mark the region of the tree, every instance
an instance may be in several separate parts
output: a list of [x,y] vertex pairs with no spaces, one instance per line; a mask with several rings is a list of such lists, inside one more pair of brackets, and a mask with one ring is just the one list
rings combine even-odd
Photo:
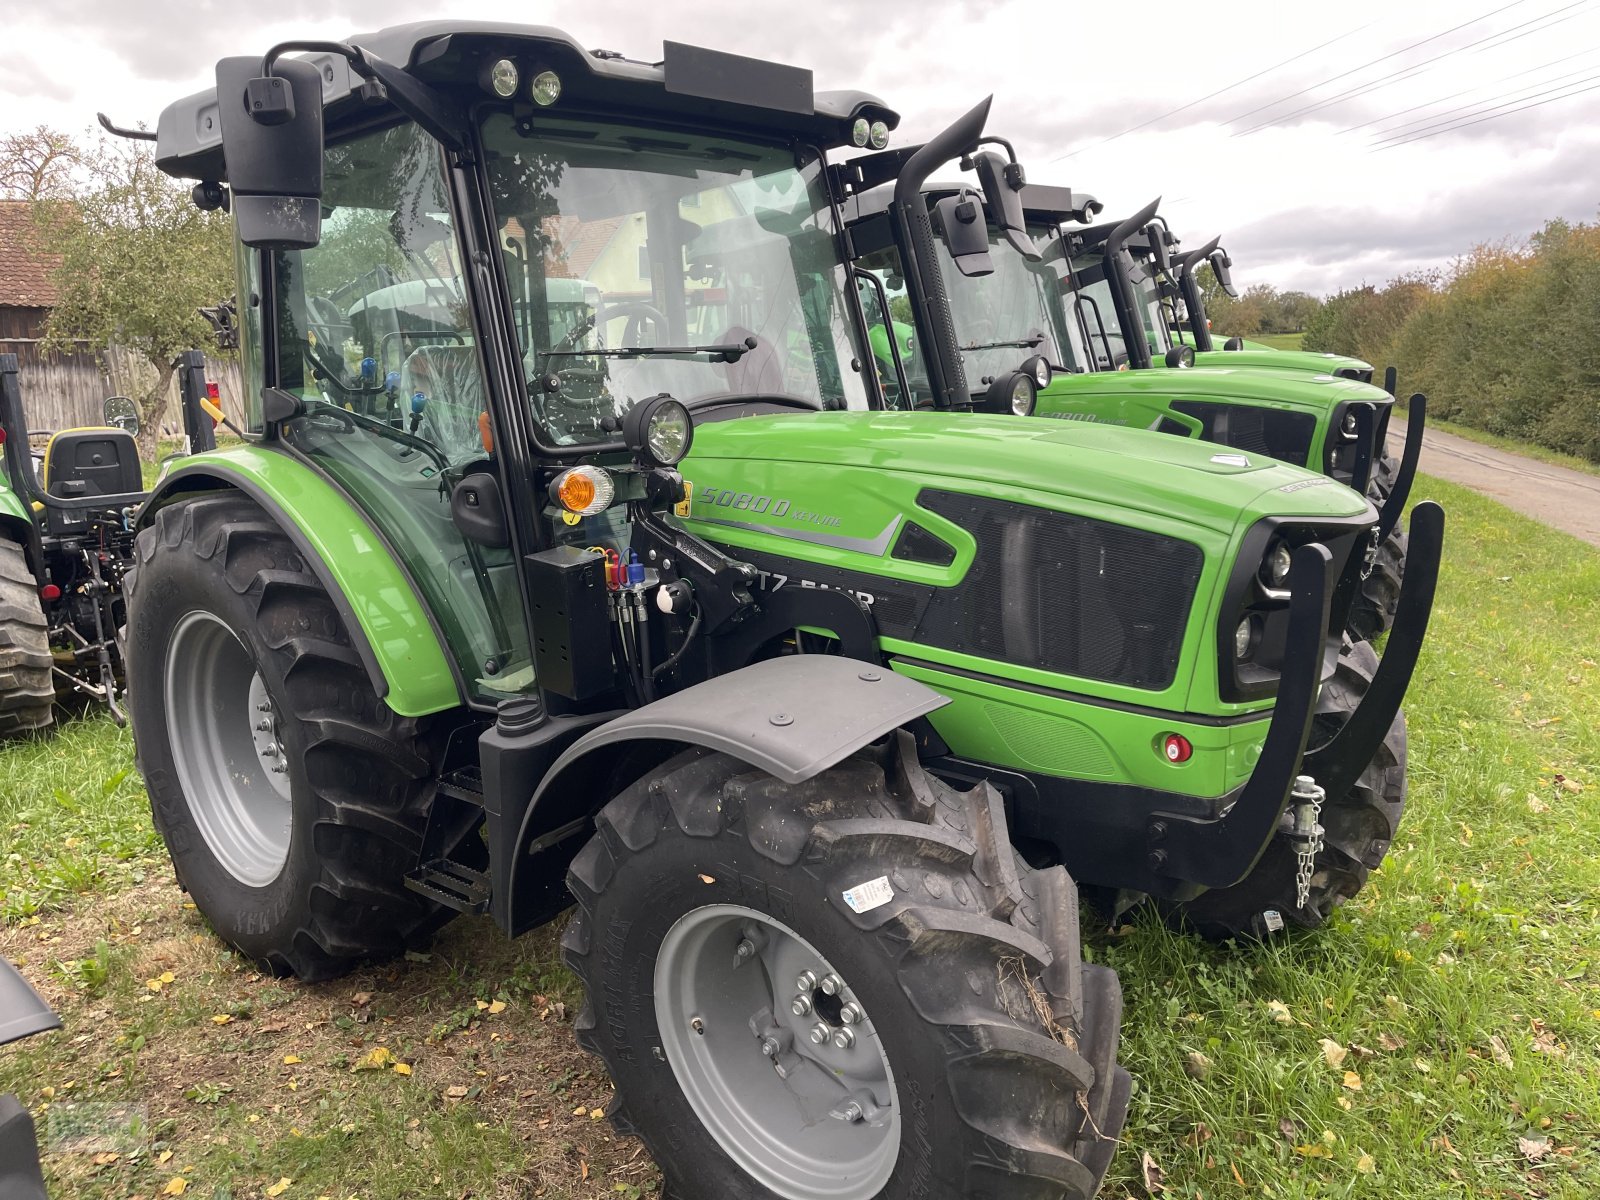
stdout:
[[101,354],[114,345],[136,354],[154,369],[155,382],[135,399],[140,410],[140,454],[152,460],[177,356],[184,349],[215,344],[210,324],[197,310],[225,298],[233,291],[231,222],[225,214],[198,210],[186,187],[157,170],[148,143],[103,140],[82,158],[87,185],[68,199],[42,201],[36,208],[39,250],[62,261],[55,277],[61,298],[46,326],[45,351],[60,353],[82,339]]
[[42,125],[31,131],[0,136],[0,197],[33,201],[61,197],[70,191],[72,171],[81,163],[81,150],[70,136]]

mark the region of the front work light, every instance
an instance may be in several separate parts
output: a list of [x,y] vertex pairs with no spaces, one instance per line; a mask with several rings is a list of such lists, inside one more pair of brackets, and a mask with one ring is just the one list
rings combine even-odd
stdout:
[[1044,355],[1036,355],[1028,360],[1022,367],[1023,372],[1031,376],[1040,389],[1047,387],[1051,379],[1051,369],[1048,361]]
[[1236,659],[1243,660],[1248,658],[1251,650],[1254,638],[1254,627],[1252,617],[1246,616],[1236,628],[1234,648]]
[[1286,541],[1279,540],[1270,547],[1263,562],[1261,570],[1262,581],[1272,588],[1280,588],[1288,578],[1292,562],[1292,553]]
[[552,500],[565,511],[581,516],[594,516],[609,507],[615,495],[615,488],[609,473],[602,468],[591,465],[580,465],[564,471],[552,481],[549,491]]
[[852,126],[852,145],[859,147],[865,147],[868,143],[870,135],[870,124],[865,117],[855,119]]
[[516,94],[520,80],[518,68],[513,60],[503,58],[493,63],[488,72],[486,83],[489,90],[502,99],[508,99]]
[[985,395],[982,407],[989,412],[1027,416],[1033,413],[1036,401],[1037,387],[1034,377],[1025,371],[1016,371],[996,377],[991,383]]
[[623,424],[623,439],[643,465],[662,468],[675,466],[689,451],[693,437],[693,423],[687,408],[666,392],[637,403],[625,416]]
[[532,100],[541,107],[548,107],[557,102],[561,95],[562,85],[559,76],[552,71],[546,70],[536,74],[532,81],[530,91]]
[[885,121],[879,120],[872,122],[870,129],[870,143],[874,149],[881,150],[887,146],[889,139],[889,129]]

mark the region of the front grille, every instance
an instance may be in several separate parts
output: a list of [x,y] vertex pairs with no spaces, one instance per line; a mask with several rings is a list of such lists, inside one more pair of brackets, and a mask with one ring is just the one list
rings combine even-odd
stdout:
[[1300,466],[1306,466],[1316,424],[1315,416],[1308,414],[1237,405],[1175,400],[1170,407],[1202,421],[1202,438],[1247,452],[1261,454]]
[[927,489],[919,495],[918,505],[968,530],[978,543],[973,564],[958,587],[934,589],[912,635],[913,640],[954,651],[1059,673],[1154,690],[1171,685],[1204,557],[1199,548],[1188,542],[1116,524],[986,497]]

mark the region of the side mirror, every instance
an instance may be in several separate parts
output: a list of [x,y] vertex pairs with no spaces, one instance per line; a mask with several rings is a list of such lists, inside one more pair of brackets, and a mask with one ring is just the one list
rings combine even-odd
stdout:
[[1009,162],[1000,154],[990,151],[974,154],[973,159],[986,202],[992,219],[1014,247],[1030,261],[1040,261],[1042,254],[1026,231],[1026,221],[1021,192],[1027,181],[1021,163]]
[[112,396],[103,401],[103,423],[107,426],[123,430],[136,436],[140,430],[141,424],[137,407],[134,401],[124,396]]
[[1164,234],[1164,230],[1157,224],[1152,224],[1146,228],[1146,234],[1149,240],[1153,258],[1161,273],[1170,277],[1172,273],[1172,262]]
[[1238,293],[1231,279],[1231,258],[1224,249],[1218,248],[1208,258],[1218,282],[1228,296],[1237,298]]
[[218,105],[225,162],[239,237],[248,246],[270,249],[310,249],[320,241],[323,139],[322,82],[318,68],[302,60],[280,58],[272,65],[273,75],[260,76],[261,60],[253,56],[220,59],[216,69]]
[[981,206],[969,192],[939,200],[935,207],[936,224],[959,271],[968,278],[990,275],[994,269],[989,252],[988,229]]

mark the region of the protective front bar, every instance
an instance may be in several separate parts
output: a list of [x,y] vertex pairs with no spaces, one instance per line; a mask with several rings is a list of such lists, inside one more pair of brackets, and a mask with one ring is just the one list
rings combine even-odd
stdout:
[[1208,817],[1174,813],[1154,813],[1147,825],[1150,848],[1149,865],[1156,873],[1209,887],[1226,887],[1245,877],[1264,851],[1285,808],[1305,750],[1319,689],[1330,602],[1327,578],[1332,556],[1325,546],[1311,542],[1294,551],[1289,578],[1289,619],[1276,706],[1256,767],[1222,816]]
[[1389,536],[1399,521],[1409,496],[1419,462],[1426,420],[1426,396],[1418,392],[1411,397],[1408,410],[1406,440],[1398,473],[1390,493],[1380,511],[1377,538],[1380,543]]
[[1420,654],[1433,605],[1442,551],[1444,512],[1436,502],[1423,501],[1412,510],[1407,563],[1395,619],[1375,676],[1359,706],[1328,744],[1307,759],[1307,772],[1313,775],[1331,798],[1346,794],[1372,760],[1400,708]]

